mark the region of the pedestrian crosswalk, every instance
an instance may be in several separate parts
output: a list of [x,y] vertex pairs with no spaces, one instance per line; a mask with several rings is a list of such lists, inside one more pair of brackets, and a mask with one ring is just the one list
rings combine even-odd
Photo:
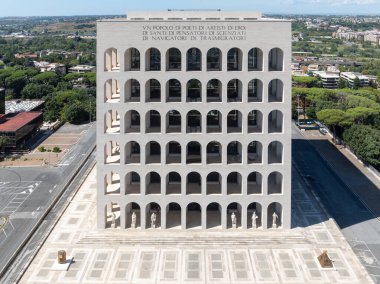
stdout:
[[3,200],[9,200],[4,204],[0,204],[0,214],[5,215],[10,215],[18,210],[18,209],[28,197],[41,183],[40,181],[22,181],[18,182],[0,182],[0,197],[3,196]]

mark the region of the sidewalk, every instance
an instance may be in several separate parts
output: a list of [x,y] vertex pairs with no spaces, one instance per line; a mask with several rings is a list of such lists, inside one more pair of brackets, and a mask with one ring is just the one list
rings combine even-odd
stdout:
[[347,150],[343,146],[333,144],[329,135],[323,136],[317,131],[308,131],[301,134],[310,141],[313,146],[332,168],[342,181],[349,187],[351,191],[359,197],[378,218],[380,217],[380,180],[367,168]]

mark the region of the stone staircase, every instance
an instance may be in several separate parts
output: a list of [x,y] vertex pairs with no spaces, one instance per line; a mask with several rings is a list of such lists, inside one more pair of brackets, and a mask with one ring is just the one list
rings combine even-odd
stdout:
[[122,233],[118,230],[107,230],[109,231],[85,233],[78,241],[77,244],[96,245],[104,246],[109,245],[123,245],[134,246],[138,245],[149,246],[172,246],[207,247],[240,246],[244,247],[251,246],[261,246],[294,245],[309,245],[313,242],[300,233],[268,232],[261,232],[248,234],[244,232],[227,233],[222,231],[218,233],[177,233],[172,231],[160,232],[149,231],[132,233],[128,232]]

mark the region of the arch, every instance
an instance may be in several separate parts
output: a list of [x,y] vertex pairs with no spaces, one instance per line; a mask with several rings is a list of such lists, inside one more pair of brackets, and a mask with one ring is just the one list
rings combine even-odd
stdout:
[[161,116],[159,112],[155,110],[151,110],[146,113],[146,133],[161,133]]
[[145,101],[148,102],[160,102],[161,100],[161,85],[159,81],[155,79],[151,79],[146,82],[145,97],[146,98]]
[[242,177],[240,173],[236,172],[232,172],[228,174],[227,179],[227,193],[228,195],[235,194],[242,194]]
[[150,141],[150,142],[146,144],[146,148],[145,152],[146,156],[146,164],[159,163],[157,164],[161,163],[161,147],[159,143],[155,141]]
[[283,157],[283,145],[281,142],[277,141],[272,141],[268,146],[268,162],[269,164],[278,163],[282,163]]
[[105,206],[106,228],[120,228],[120,206],[119,204],[114,202],[111,202]]
[[248,175],[247,180],[247,193],[248,195],[257,194],[262,194],[262,177],[261,173],[257,172],[252,172]]
[[[157,203],[153,202],[148,204],[147,203],[145,210],[146,214],[146,228],[150,228],[153,229],[157,228],[161,228],[161,206]],[[155,214],[156,218],[155,222],[152,222],[152,216],[153,212]]]
[[135,141],[131,141],[125,144],[125,163],[128,164],[137,164],[141,162],[141,149],[139,143],[138,143]]
[[104,85],[104,102],[109,103],[120,103],[120,88],[119,81],[114,79],[110,79],[106,81]]
[[202,85],[200,81],[196,79],[192,79],[188,81],[187,86],[187,102],[201,102],[202,100]]
[[166,164],[180,164],[181,162],[181,147],[180,143],[174,141],[170,141],[172,142],[167,143],[166,148]]
[[141,192],[141,180],[140,175],[136,172],[133,171],[126,174],[125,179],[125,192],[127,195],[134,194],[140,194]]
[[156,172],[150,172],[146,174],[146,195],[155,194],[161,194],[161,176]]
[[161,69],[161,55],[160,51],[156,48],[149,48],[146,52],[145,58],[146,64],[146,71],[160,71]]
[[181,97],[182,89],[180,81],[179,81],[175,79],[171,79],[167,82],[166,87],[166,102],[181,102]]
[[281,102],[283,101],[284,93],[284,86],[282,81],[278,79],[275,79],[271,80],[268,86],[268,102]]
[[280,111],[278,110],[274,110],[270,112],[268,116],[268,133],[282,133],[283,131],[283,113]]
[[197,48],[190,48],[187,52],[187,71],[201,71],[202,69],[202,52]]
[[248,113],[247,124],[248,122],[248,133],[262,133],[263,116],[260,110],[253,110]]
[[277,172],[273,172],[268,175],[268,194],[282,194],[283,190],[283,176],[281,173]]
[[178,111],[174,110],[170,110],[166,115],[166,133],[181,133],[181,115]]
[[[281,204],[277,202],[274,202],[270,204],[267,209],[267,228],[273,228],[271,229],[281,228],[282,226],[282,206]],[[277,217],[275,218],[273,217],[274,213],[276,213]]]
[[268,66],[269,71],[283,71],[284,59],[284,54],[281,48],[274,48],[270,50],[268,57]]
[[218,48],[212,48],[208,50],[207,55],[207,71],[221,71],[222,69],[222,58],[223,58],[221,50]]
[[242,69],[242,60],[243,56],[242,51],[238,48],[235,47],[235,48],[230,49],[227,54],[227,71],[241,71]]
[[178,203],[172,202],[166,206],[166,228],[169,229],[181,229],[181,207]]
[[249,143],[247,149],[247,163],[250,164],[261,164],[262,162],[262,144],[258,141],[253,141]]
[[187,133],[201,133],[202,131],[201,125],[202,123],[202,117],[200,112],[195,110],[192,110],[187,113]]
[[167,195],[174,194],[181,194],[181,182],[182,180],[180,174],[176,172],[171,172],[167,174],[166,179],[166,193]]
[[186,182],[186,193],[187,195],[196,194],[201,194],[202,192],[202,181],[201,175],[197,172],[191,172],[187,175]]
[[119,134],[120,132],[120,116],[118,111],[111,109],[112,110],[108,110],[105,115],[105,133],[112,134]]
[[207,102],[222,102],[222,84],[220,80],[216,79],[211,79],[213,80],[208,81],[207,86]]
[[227,163],[230,164],[234,164],[238,163],[238,164],[242,163],[242,146],[240,142],[236,141],[233,141],[229,143],[227,147]]
[[[134,202],[131,202],[127,204],[125,208],[126,224],[126,228],[131,229],[141,229],[141,210],[140,205]],[[133,212],[135,215],[135,220],[133,224],[132,219]]]
[[126,81],[125,86],[125,102],[140,102],[141,90],[140,82],[138,80],[134,79],[130,79]]
[[222,113],[217,110],[210,110],[212,111],[208,112],[206,122],[207,120],[207,133],[221,133],[222,131]]
[[194,141],[187,143],[187,146],[186,151],[187,149],[186,156],[186,163],[189,164],[200,163],[202,162],[201,153],[201,144],[198,142]]
[[166,53],[166,65],[167,71],[181,71],[181,60],[182,62],[181,56],[181,52],[179,49],[175,48],[170,48]]
[[186,208],[186,229],[202,229],[202,210],[201,206],[197,203],[193,202],[193,203],[188,204]]
[[233,79],[231,80],[230,80],[227,86],[227,101],[230,102],[242,102],[242,84],[240,80],[238,79]]
[[222,162],[222,147],[220,143],[216,141],[211,141],[213,142],[208,143],[207,148],[207,164],[211,164],[220,163]]
[[119,165],[120,163],[120,159],[121,155],[120,150],[120,146],[118,142],[114,141],[110,141],[106,143],[104,147],[104,160],[105,164],[110,165]]
[[263,100],[263,84],[261,80],[257,79],[252,79],[248,84],[248,95],[247,93],[248,98],[248,102],[262,102]]
[[140,131],[140,113],[135,110],[130,110],[126,112],[125,117],[125,133],[139,133]]
[[138,49],[134,48],[129,48],[125,53],[124,59],[125,61],[125,71],[140,71],[140,63],[141,61],[140,56],[140,52]]
[[247,228],[250,229],[255,229],[262,228],[262,208],[261,204],[257,202],[252,202],[254,203],[249,204],[247,208]]
[[257,48],[252,48],[248,53],[248,71],[262,71],[263,69],[263,53],[261,49],[256,47]]
[[242,115],[240,111],[236,110],[233,110],[229,112],[227,116],[227,133],[241,133],[242,131]]
[[222,220],[222,207],[219,203],[213,202],[208,205],[206,209],[206,229],[222,229],[221,218]]
[[216,194],[222,194],[222,179],[221,175],[217,172],[212,172],[207,175],[206,189],[206,193],[207,195]]
[[110,48],[106,50],[104,54],[104,70],[105,72],[120,71],[120,67],[119,54],[117,49],[115,48]]
[[[227,217],[227,229],[232,229],[236,229],[241,228],[241,224],[242,208],[240,204],[236,202],[234,202],[229,204],[226,211]],[[232,215],[234,212],[236,219],[236,228],[234,228],[233,224],[232,223]]]
[[120,176],[117,172],[111,171],[104,176],[104,190],[105,188],[104,194],[107,195],[113,195],[120,194]]

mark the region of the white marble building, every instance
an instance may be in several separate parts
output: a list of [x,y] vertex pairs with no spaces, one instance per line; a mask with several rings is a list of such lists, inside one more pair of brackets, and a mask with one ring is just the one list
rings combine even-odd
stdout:
[[[123,229],[147,229],[152,227],[152,213],[156,215],[155,229],[233,229],[231,214],[235,213],[237,229],[252,229],[252,214],[257,214],[256,228],[290,228],[291,214],[291,25],[289,21],[262,18],[260,13],[247,12],[197,11],[170,11],[166,12],[129,13],[127,18],[98,21],[97,62],[97,120],[98,228],[119,227]],[[273,226],[273,214],[278,215]]]

